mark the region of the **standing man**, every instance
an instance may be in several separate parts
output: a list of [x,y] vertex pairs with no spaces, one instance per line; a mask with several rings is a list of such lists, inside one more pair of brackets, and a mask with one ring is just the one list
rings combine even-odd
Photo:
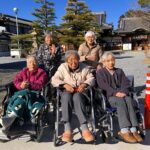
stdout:
[[96,42],[96,37],[94,32],[92,31],[88,31],[85,35],[85,42],[79,46],[79,48],[78,53],[80,57],[80,61],[81,61],[89,66],[91,67],[89,68],[96,69],[97,69],[101,67],[101,62],[102,50],[99,44],[97,43]]
[[[37,54],[37,58],[39,66],[47,72],[49,79],[49,81],[54,74],[59,66],[61,62],[61,50],[60,46],[56,45],[53,43],[53,39],[51,33],[49,32],[48,31],[45,35],[45,41],[43,45],[42,43],[39,49]],[[54,91],[53,91],[51,86],[52,85],[48,84],[46,90],[46,96],[47,100],[51,100],[49,99],[53,97],[51,96],[54,95]]]

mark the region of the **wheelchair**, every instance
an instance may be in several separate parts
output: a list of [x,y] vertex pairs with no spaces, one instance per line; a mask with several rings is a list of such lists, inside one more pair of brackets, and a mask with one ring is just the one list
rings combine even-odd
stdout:
[[[20,138],[23,136],[25,136],[27,139],[30,138],[30,140],[35,140],[33,141],[41,142],[43,135],[44,129],[48,124],[47,117],[49,109],[49,104],[45,99],[44,97],[45,102],[44,106],[41,108],[37,115],[33,118],[34,120],[34,122],[28,120],[24,120],[24,122],[18,118],[15,119],[15,120],[9,128],[9,129],[4,130],[4,133],[6,136],[4,137],[0,135],[0,140],[3,141],[8,141],[16,138]],[[9,102],[10,97],[12,97],[17,90],[16,89],[13,83],[14,82],[12,82],[5,85],[6,94],[3,100],[2,101],[2,112],[1,116],[2,118],[5,116],[7,107]],[[45,92],[44,87],[43,88],[41,91],[37,91],[36,94],[42,96],[40,95],[44,96],[45,95],[44,90]],[[7,135],[7,138],[6,137]]]
[[[54,146],[57,146],[62,145],[63,141],[62,143],[60,132],[60,128],[61,129],[59,125],[64,124],[63,119],[62,121],[61,110],[61,99],[60,101],[61,97],[62,90],[61,88],[57,88],[57,92],[56,105],[55,104],[56,108],[55,110],[56,112],[55,123],[54,136],[53,138]],[[83,94],[88,101],[88,102],[85,107],[86,111],[86,115],[88,122],[88,127],[90,124],[91,130],[94,136],[96,136],[95,117],[94,115],[94,111],[93,94],[92,89],[93,88],[89,87],[87,89],[88,92],[87,93],[83,93]],[[80,133],[81,133],[80,129],[78,128]],[[74,141],[75,140],[71,141],[74,142]],[[82,139],[81,137],[80,140]]]
[[[101,139],[102,137],[103,142],[105,142],[107,143],[111,141],[116,142],[119,140],[118,134],[119,130],[119,125],[117,117],[117,108],[113,107],[111,107],[105,95],[101,89],[97,88],[94,89],[94,90],[96,94],[95,101],[96,104],[94,105],[96,106],[95,111],[96,124],[101,131],[100,134]],[[130,96],[132,97],[135,110],[138,122],[138,129],[137,129],[141,136],[144,138],[146,134],[145,127],[144,119],[143,115],[140,111],[140,108],[137,96],[135,93],[134,84],[134,77],[132,76],[127,76],[130,82]]]

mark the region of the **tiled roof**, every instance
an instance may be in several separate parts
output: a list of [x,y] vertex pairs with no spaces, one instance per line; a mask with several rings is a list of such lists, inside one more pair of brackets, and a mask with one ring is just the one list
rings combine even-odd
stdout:
[[113,29],[113,25],[111,24],[103,23],[102,22],[101,29]]
[[[15,22],[16,22],[16,17],[14,16],[4,14],[0,13],[0,20],[4,18],[2,17],[4,17],[10,21]],[[21,23],[27,25],[32,26],[32,21],[30,20],[19,18],[18,19],[18,23]]]
[[150,21],[148,17],[148,19],[146,18],[133,17],[131,18],[124,18],[122,19],[120,28],[116,31],[121,32],[133,32],[139,29],[142,29],[146,31],[150,32]]

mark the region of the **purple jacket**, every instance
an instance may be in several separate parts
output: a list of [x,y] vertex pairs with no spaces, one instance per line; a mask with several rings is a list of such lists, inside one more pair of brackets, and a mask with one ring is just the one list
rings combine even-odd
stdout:
[[20,71],[16,76],[14,82],[15,87],[19,90],[21,90],[21,87],[20,86],[23,81],[28,81],[30,83],[29,88],[29,89],[34,90],[41,90],[43,86],[47,81],[48,79],[46,73],[43,69],[39,68],[37,70],[33,71],[29,71],[28,68],[22,68],[24,69]]
[[106,94],[107,98],[109,98],[111,96],[115,96],[117,92],[123,92],[127,94],[129,93],[129,91],[130,83],[128,79],[125,75],[122,69],[118,68],[115,68],[114,77],[115,75],[116,81],[116,86],[117,86],[115,90],[111,85],[111,76],[107,69],[106,68],[102,68],[101,70],[100,68],[96,75],[96,77],[99,88],[103,90]]

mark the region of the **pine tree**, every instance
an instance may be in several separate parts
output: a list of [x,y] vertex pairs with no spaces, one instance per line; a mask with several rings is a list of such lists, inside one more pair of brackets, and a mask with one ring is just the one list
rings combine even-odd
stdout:
[[96,24],[96,19],[95,17],[88,8],[88,7],[85,3],[85,2],[77,0],[68,0],[67,6],[66,9],[66,13],[63,17],[62,19],[64,22],[62,23],[60,27],[60,31],[62,34],[62,36],[60,38],[62,43],[68,45],[70,44],[74,46],[75,49],[77,49],[79,45],[80,44],[82,43],[84,39],[84,35],[86,31],[91,30],[100,32],[100,29],[97,23]]
[[145,15],[144,13],[143,18],[143,19],[147,22],[145,23],[150,22],[150,0],[138,0],[138,3],[145,12]]
[[50,0],[35,0],[36,3],[40,4],[40,7],[39,8],[35,8],[34,12],[31,14],[33,15],[37,18],[36,19],[33,23],[33,26],[36,28],[37,32],[41,32],[39,31],[45,32],[47,30],[53,30],[54,25],[55,25],[54,21],[55,19],[54,4],[55,3],[48,1]]
[[142,7],[146,8],[150,10],[150,0],[138,0],[138,2],[141,6]]
[[143,10],[135,10],[131,9],[129,10],[125,13],[125,17],[130,17],[128,18],[133,17],[142,17],[147,14],[147,12]]

